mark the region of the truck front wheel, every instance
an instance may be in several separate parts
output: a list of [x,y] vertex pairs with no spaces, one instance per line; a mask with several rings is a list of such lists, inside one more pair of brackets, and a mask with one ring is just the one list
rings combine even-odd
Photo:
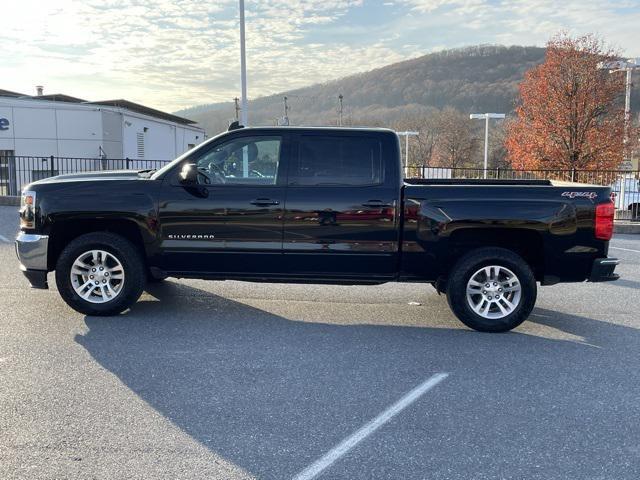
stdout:
[[144,264],[134,245],[121,236],[108,232],[95,232],[82,235],[73,240],[64,248],[57,261],[55,276],[58,289],[65,302],[75,310],[83,314],[105,316],[118,314],[127,309],[137,301],[143,290],[146,278]]
[[464,324],[473,329],[484,332],[504,332],[515,328],[527,319],[534,307],[537,295],[537,287],[534,275],[528,264],[517,254],[509,250],[501,248],[482,248],[467,253],[454,266],[449,277],[447,289],[447,298],[451,309]]

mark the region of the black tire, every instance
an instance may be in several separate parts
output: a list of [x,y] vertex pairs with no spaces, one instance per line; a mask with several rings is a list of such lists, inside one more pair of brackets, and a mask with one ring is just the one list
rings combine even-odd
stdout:
[[[518,326],[528,318],[535,304],[537,295],[537,284],[533,273],[529,265],[518,255],[512,251],[501,248],[481,248],[468,253],[458,260],[452,269],[447,283],[447,299],[450,307],[459,320],[472,329],[483,332],[506,332]],[[521,288],[519,302],[512,312],[501,318],[486,318],[473,310],[467,298],[467,285],[472,276],[481,269],[488,266],[498,266],[510,270],[518,279]],[[499,315],[498,305],[490,307]],[[471,296],[472,300],[479,297]]]
[[[146,272],[144,263],[139,253],[134,245],[122,236],[108,232],[95,232],[82,235],[73,240],[64,248],[57,261],[55,276],[58,289],[63,299],[70,307],[79,312],[88,315],[104,316],[117,315],[132,306],[138,299],[142,293],[146,280]],[[78,257],[91,250],[103,250],[115,256],[120,262],[124,271],[124,278],[121,289],[113,299],[103,303],[92,303],[84,299],[75,291],[70,277],[73,264]]]

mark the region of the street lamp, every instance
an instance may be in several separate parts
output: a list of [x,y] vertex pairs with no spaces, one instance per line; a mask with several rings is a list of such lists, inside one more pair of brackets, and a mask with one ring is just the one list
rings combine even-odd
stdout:
[[631,97],[632,75],[633,70],[640,69],[640,58],[633,59],[599,62],[596,68],[601,69],[609,70],[610,73],[625,71],[626,73],[625,109],[624,116],[624,135],[625,153],[629,153],[627,147],[629,140],[629,132],[631,120]]
[[405,156],[404,177],[406,178],[408,177],[409,159],[409,136],[418,136],[420,132],[412,131],[404,131],[402,132],[395,132],[400,136],[405,136]]
[[487,178],[488,158],[488,151],[489,129],[489,119],[504,119],[506,114],[490,113],[485,113],[483,114],[471,114],[469,119],[480,119],[485,120],[485,133],[484,156],[484,172],[483,176],[485,180]]
[[247,127],[248,121],[248,112],[247,89],[246,59],[245,42],[245,23],[244,0],[239,0],[240,31],[241,78],[241,124]]

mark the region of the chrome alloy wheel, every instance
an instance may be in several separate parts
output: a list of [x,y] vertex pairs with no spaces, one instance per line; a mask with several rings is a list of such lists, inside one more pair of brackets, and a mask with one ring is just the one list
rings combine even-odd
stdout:
[[72,266],[70,275],[71,283],[76,293],[83,299],[91,303],[105,303],[110,301],[119,295],[123,288],[125,279],[125,275],[123,267],[120,261],[112,254],[103,250],[90,250],[80,255],[74,262]]
[[472,310],[479,315],[488,319],[501,319],[512,313],[520,303],[522,290],[518,277],[510,270],[504,267],[492,265],[481,268],[472,275],[467,284],[466,295],[467,301]]

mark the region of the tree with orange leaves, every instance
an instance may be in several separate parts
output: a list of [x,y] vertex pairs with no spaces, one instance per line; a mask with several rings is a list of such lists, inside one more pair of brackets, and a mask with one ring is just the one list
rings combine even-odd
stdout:
[[571,38],[563,33],[548,41],[545,62],[528,71],[519,87],[521,100],[516,110],[517,118],[509,124],[506,142],[510,163],[517,169],[617,169],[623,159],[624,115],[621,100],[624,90],[622,77],[597,68],[599,62],[617,57],[616,52],[604,46],[603,42],[593,35]]

